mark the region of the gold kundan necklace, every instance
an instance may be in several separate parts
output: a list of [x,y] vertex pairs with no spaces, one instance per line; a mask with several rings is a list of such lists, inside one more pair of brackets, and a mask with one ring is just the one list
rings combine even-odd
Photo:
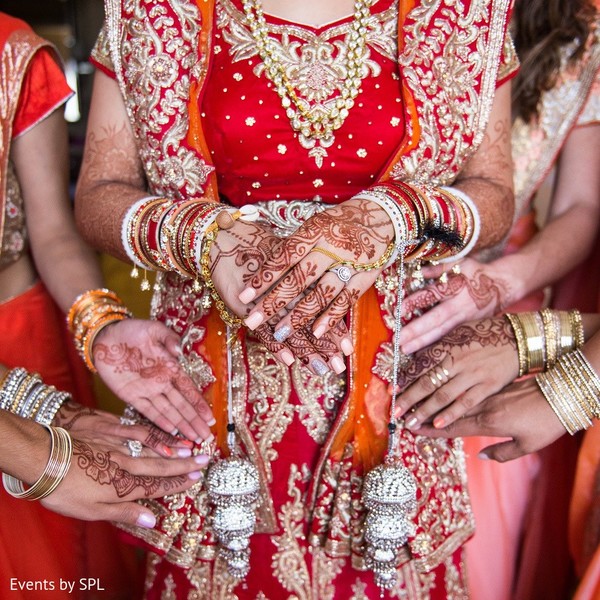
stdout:
[[[348,38],[347,53],[342,67],[343,79],[337,98],[325,108],[323,104],[311,105],[308,99],[301,97],[289,78],[284,65],[278,55],[277,44],[269,35],[268,26],[264,17],[261,0],[243,0],[243,6],[250,30],[265,68],[265,73],[273,84],[292,127],[298,134],[303,147],[315,149],[314,155],[318,166],[322,167],[323,157],[327,155],[324,149],[333,143],[333,132],[342,126],[355,102],[361,86],[366,55],[365,50],[372,0],[354,0],[354,18]],[[322,149],[315,148],[317,140]]]

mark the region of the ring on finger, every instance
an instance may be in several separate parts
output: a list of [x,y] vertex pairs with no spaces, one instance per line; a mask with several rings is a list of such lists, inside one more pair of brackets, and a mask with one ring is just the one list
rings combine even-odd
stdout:
[[352,271],[348,266],[342,265],[329,269],[329,270],[337,275],[338,278],[341,282],[346,283],[351,279],[352,275]]
[[440,386],[448,381],[450,375],[447,369],[443,367],[437,367],[431,370],[428,375],[432,383],[436,388]]
[[143,443],[137,440],[133,440],[129,439],[125,443],[129,451],[129,453],[132,457],[136,458],[141,456],[143,448]]

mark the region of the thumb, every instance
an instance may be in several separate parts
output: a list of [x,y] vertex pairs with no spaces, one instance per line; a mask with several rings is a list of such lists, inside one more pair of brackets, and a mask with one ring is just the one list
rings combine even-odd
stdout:
[[104,519],[132,526],[139,526],[144,528],[151,529],[156,525],[156,517],[152,511],[134,502],[124,502],[117,504],[105,505],[105,514],[101,517]]
[[524,454],[519,448],[518,443],[514,440],[511,440],[502,442],[488,446],[482,449],[478,455],[479,458],[484,460],[491,459],[503,463],[518,458]]

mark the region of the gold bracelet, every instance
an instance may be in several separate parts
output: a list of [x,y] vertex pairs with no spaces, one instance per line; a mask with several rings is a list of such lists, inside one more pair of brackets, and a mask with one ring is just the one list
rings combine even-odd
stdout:
[[527,354],[527,368],[526,373],[536,373],[545,370],[545,342],[542,319],[537,312],[524,312],[516,315],[521,323],[526,342]]
[[50,456],[43,473],[31,487],[26,490],[21,480],[4,473],[2,476],[4,488],[12,496],[19,499],[26,499],[31,501],[43,499],[55,490],[67,474],[70,467],[72,455],[72,439],[69,433],[63,428],[43,425],[49,432],[51,437],[51,447]]
[[370,263],[360,263],[342,258],[336,254],[326,249],[317,246],[311,249],[310,252],[320,252],[335,261],[329,268],[330,269],[340,266],[346,266],[352,268],[357,271],[369,271],[383,267],[391,257],[395,248],[395,242],[391,242],[387,247],[381,257],[377,261]]
[[518,377],[522,377],[527,371],[527,354],[525,338],[521,323],[515,314],[510,313],[506,313],[505,316],[509,322],[514,333],[517,346],[519,369]]
[[239,328],[243,323],[242,319],[230,311],[220,296],[212,280],[209,263],[209,258],[210,250],[218,232],[218,226],[215,221],[207,230],[204,236],[202,246],[200,263],[201,275],[210,294],[213,299],[216,308],[220,316],[224,323],[233,329]]
[[574,349],[580,349],[583,345],[585,341],[584,331],[581,314],[579,310],[575,309],[568,312],[572,330],[572,334],[574,341]]
[[557,361],[559,354],[559,344],[558,335],[559,325],[554,311],[546,308],[539,312],[541,314],[543,324],[546,350],[546,359],[547,367],[552,367]]

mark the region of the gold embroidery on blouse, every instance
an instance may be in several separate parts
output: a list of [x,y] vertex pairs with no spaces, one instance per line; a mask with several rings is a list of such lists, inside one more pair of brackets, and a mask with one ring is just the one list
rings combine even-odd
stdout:
[[[188,131],[188,104],[190,96],[190,81],[197,76],[194,68],[199,68],[197,44],[200,18],[196,4],[192,2],[169,2],[175,20],[165,6],[138,0],[109,0],[106,4],[110,56],[139,147],[140,155],[147,178],[153,193],[181,199],[202,193],[207,177],[215,169],[184,144]],[[98,45],[96,49],[99,56],[104,46]]]
[[[318,34],[305,27],[293,24],[277,25],[267,23],[271,41],[271,50],[285,69],[285,73],[292,86],[299,91],[311,116],[328,115],[336,108],[336,101],[346,76],[346,59],[352,23],[346,23],[330,27]],[[255,41],[248,27],[245,16],[228,0],[221,0],[217,5],[217,25],[222,31],[224,40],[229,44],[233,62],[256,58],[258,61],[252,72],[258,77],[264,77],[265,66],[260,58]],[[391,60],[396,60],[397,3],[391,9],[370,16],[363,63],[358,77],[363,78],[380,76],[381,68],[371,56],[371,48]],[[321,167],[328,150],[335,143],[335,132],[326,138],[317,140],[298,132],[298,141],[314,160],[317,166]],[[344,39],[331,41],[343,34]]]
[[[495,93],[498,68],[505,41],[504,28],[509,0],[475,0],[467,4],[456,1],[448,2],[452,7],[442,12],[440,8],[441,0],[421,3],[408,14],[404,26],[404,47],[398,60],[404,80],[409,87],[416,103],[421,132],[417,147],[402,156],[394,166],[391,173],[393,178],[439,185],[451,183],[468,159],[481,144],[489,118]],[[430,23],[435,15],[435,24]]]

